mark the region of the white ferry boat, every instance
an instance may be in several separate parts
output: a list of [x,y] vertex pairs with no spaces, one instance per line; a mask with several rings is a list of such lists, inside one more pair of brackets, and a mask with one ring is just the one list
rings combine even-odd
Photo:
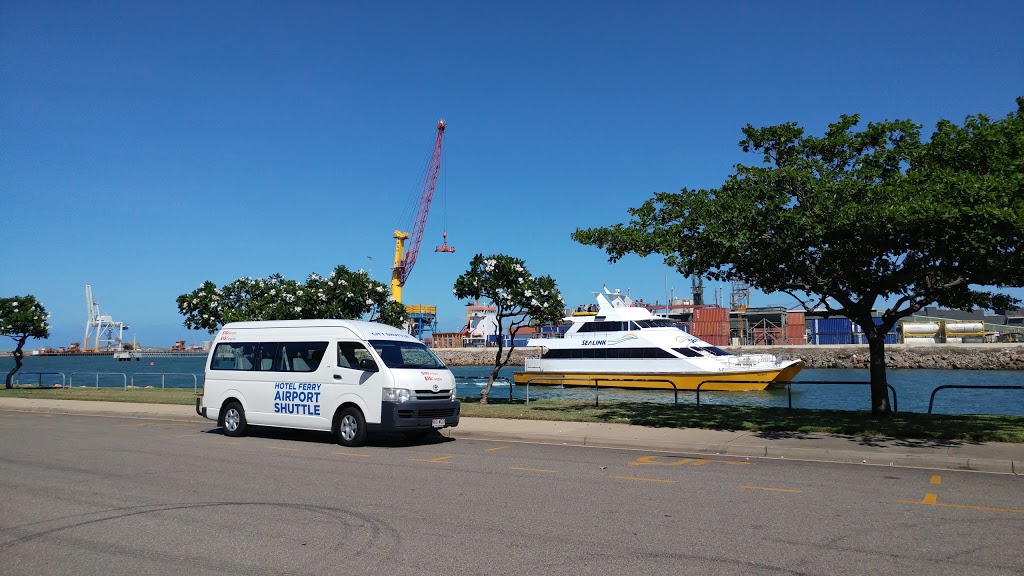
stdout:
[[541,350],[541,358],[526,358],[524,371],[514,373],[515,384],[579,386],[596,386],[601,387],[694,390],[701,384],[701,390],[734,391],[762,390],[776,383],[780,385],[792,379],[804,366],[801,360],[783,361],[771,354],[734,355],[710,344],[678,328],[672,320],[655,316],[644,307],[636,306],[626,294],[605,290],[595,294],[598,304],[595,311],[577,313],[565,319],[573,323],[562,338],[532,338],[527,345]]

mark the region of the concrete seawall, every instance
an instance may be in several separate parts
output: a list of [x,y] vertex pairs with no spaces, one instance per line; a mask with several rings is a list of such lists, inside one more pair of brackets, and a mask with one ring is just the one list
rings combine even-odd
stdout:
[[[886,345],[886,360],[888,368],[999,370],[1024,370],[1024,344],[980,344],[923,346]],[[784,359],[803,359],[807,368],[869,368],[869,353],[866,345],[850,346],[768,346],[724,347],[732,353],[766,353],[778,355]],[[433,349],[450,366],[493,366],[496,348],[463,348],[459,349]],[[533,348],[517,348],[513,353],[509,366],[522,366],[526,357],[537,357],[540,351]]]

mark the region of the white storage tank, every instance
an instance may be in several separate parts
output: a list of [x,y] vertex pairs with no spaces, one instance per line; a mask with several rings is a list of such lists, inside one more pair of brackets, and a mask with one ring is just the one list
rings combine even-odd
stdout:
[[922,322],[916,323],[904,322],[902,326],[903,333],[906,335],[928,335],[933,336],[939,333],[940,327],[937,322]]
[[984,324],[981,322],[970,322],[962,321],[960,322],[946,322],[945,326],[947,335],[979,335],[984,333]]

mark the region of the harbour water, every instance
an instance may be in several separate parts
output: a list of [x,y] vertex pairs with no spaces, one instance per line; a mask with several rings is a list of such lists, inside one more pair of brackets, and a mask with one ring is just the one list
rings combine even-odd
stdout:
[[[162,357],[120,362],[109,356],[26,356],[22,370],[15,378],[19,383],[52,385],[64,382],[73,386],[121,387],[125,385],[184,388],[202,387],[204,357]],[[797,408],[864,410],[869,407],[868,371],[863,369],[806,369],[799,374],[792,388],[793,406]],[[899,411],[927,412],[931,391],[941,385],[1005,385],[1024,386],[1024,371],[931,370],[889,369],[888,380],[897,393]],[[938,413],[1024,415],[1024,390],[971,390],[948,389],[937,392],[933,412]],[[788,398],[785,388],[758,392],[701,392],[701,403],[758,406],[787,406]],[[493,368],[485,366],[451,367],[457,379],[459,397],[478,396]],[[662,403],[673,403],[672,391],[641,391],[602,388],[599,392],[601,401],[638,401]],[[594,401],[593,388],[566,388],[531,386],[528,393],[531,399],[557,398]],[[503,368],[491,394],[492,398],[524,398],[528,392],[526,386],[510,386],[512,375],[520,366]],[[847,381],[865,382],[861,385],[838,385],[798,384],[810,380]],[[0,374],[5,375],[14,365],[14,358],[4,357],[0,359]],[[693,392],[680,392],[679,403],[694,403]]]

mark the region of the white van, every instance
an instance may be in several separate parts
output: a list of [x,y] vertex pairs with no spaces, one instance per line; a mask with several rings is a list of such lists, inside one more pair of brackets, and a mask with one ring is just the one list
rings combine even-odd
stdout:
[[205,370],[204,394],[197,399],[196,410],[202,416],[218,422],[228,436],[242,436],[251,425],[331,431],[342,446],[362,445],[369,431],[400,431],[415,435],[459,424],[460,403],[455,397],[456,382],[452,373],[434,353],[411,335],[388,325],[352,320],[297,320],[226,323],[212,343]]

